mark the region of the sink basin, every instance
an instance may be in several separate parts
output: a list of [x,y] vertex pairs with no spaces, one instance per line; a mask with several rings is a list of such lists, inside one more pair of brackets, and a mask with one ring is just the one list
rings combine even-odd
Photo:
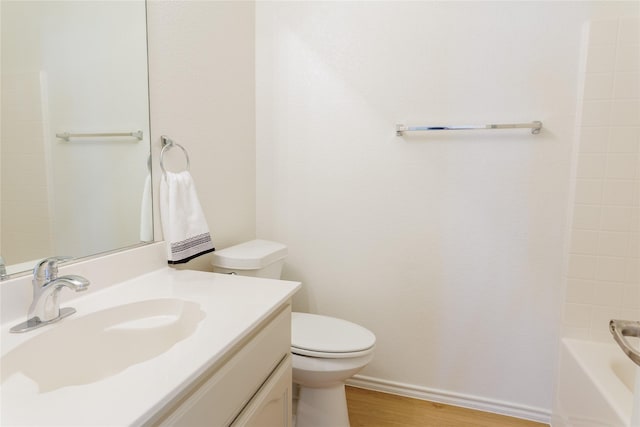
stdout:
[[194,333],[205,316],[198,303],[172,298],[146,300],[117,306],[83,316],[68,318],[19,345],[1,358],[1,383],[8,381],[15,375],[22,375],[32,380],[37,386],[40,393],[47,393],[63,387],[93,383],[119,373],[131,366],[147,361],[161,355]]

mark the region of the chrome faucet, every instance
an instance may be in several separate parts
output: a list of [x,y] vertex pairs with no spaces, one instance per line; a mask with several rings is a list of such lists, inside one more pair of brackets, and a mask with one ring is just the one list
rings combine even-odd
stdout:
[[28,320],[10,329],[11,332],[24,332],[55,322],[76,312],[74,308],[59,308],[59,294],[63,287],[67,287],[72,289],[77,292],[86,290],[90,283],[86,278],[76,275],[67,275],[58,277],[58,263],[70,259],[70,257],[53,257],[44,259],[38,262],[34,268],[32,281],[33,289],[33,300],[29,308],[27,318]]

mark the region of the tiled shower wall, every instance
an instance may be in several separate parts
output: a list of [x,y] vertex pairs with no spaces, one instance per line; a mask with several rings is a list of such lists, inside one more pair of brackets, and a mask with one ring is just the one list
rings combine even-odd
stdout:
[[613,318],[640,320],[640,84],[640,19],[593,21],[589,26],[586,64],[582,81],[584,82],[579,146],[575,182],[575,194],[570,242],[570,252],[567,287],[563,322],[564,336],[609,342],[608,321]]
[[[1,182],[2,204],[1,208],[2,220],[0,230],[3,245],[0,249],[0,253],[8,264],[15,264],[28,260],[46,257],[53,253],[48,180],[47,153],[43,134],[46,115],[43,106],[43,81],[44,77],[40,71],[32,71],[3,73],[1,105],[2,113],[2,131],[0,137],[2,141],[1,174]],[[20,185],[16,185],[15,178],[20,176]]]

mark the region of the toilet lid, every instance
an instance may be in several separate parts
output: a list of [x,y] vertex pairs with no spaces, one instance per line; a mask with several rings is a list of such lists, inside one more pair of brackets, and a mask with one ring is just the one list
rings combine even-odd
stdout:
[[314,314],[293,312],[292,317],[292,348],[306,351],[317,353],[354,353],[368,350],[374,346],[376,338],[372,332],[361,326],[345,320],[331,317]]

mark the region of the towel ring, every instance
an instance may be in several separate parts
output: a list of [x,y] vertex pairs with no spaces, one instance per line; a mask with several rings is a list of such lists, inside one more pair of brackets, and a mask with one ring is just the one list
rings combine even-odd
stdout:
[[181,149],[186,159],[186,171],[190,171],[190,160],[187,152],[185,148],[181,145],[175,142],[169,138],[165,136],[161,136],[161,140],[163,145],[163,147],[160,153],[160,167],[163,173],[166,174],[166,170],[163,163],[164,155],[166,151],[175,146]]

